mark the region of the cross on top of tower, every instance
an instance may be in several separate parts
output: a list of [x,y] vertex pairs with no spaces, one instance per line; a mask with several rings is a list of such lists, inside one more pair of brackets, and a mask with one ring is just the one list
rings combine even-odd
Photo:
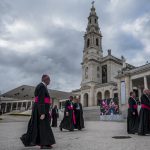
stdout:
[[95,1],[92,1],[92,5],[94,8],[94,5]]

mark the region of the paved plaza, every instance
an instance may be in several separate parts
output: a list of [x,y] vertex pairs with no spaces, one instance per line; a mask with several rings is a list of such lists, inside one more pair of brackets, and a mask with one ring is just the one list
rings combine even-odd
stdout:
[[[60,132],[58,128],[53,128],[53,131],[55,135],[56,141],[57,142],[53,149],[56,150],[149,150],[150,148],[150,136],[143,136],[131,135],[132,138],[128,139],[114,139],[111,137],[116,136],[127,136],[126,129],[126,123],[124,122],[114,122],[94,121],[87,121],[89,122],[85,122],[86,127],[83,131],[79,131],[69,132],[68,131]],[[0,124],[0,150],[26,150],[39,149],[39,147],[27,148],[24,147],[18,138],[22,135],[21,134],[25,132],[27,127],[27,121],[30,117],[14,117],[10,116],[1,121]]]

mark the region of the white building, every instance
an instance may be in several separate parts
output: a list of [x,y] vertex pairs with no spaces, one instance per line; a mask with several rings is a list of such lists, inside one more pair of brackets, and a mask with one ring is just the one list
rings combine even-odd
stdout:
[[[84,47],[83,54],[82,71],[82,75],[81,88],[73,91],[74,93],[79,95],[81,99],[81,103],[82,103],[84,107],[96,106],[99,99],[111,98],[118,97],[120,101],[121,95],[121,82],[124,77],[126,86],[125,93],[126,97],[123,98],[127,101],[129,94],[130,91],[133,90],[133,85],[135,86],[137,85],[136,80],[137,82],[136,77],[139,77],[138,81],[140,86],[142,79],[146,89],[150,84],[149,78],[150,74],[150,65],[148,64],[144,66],[138,67],[133,66],[125,62],[125,59],[122,55],[121,58],[117,58],[111,54],[111,50],[109,48],[107,56],[103,56],[102,41],[102,35],[98,22],[98,17],[96,13],[94,5],[92,5],[92,6],[89,17],[88,18],[88,23],[84,37]],[[144,73],[147,77],[148,78],[143,78]],[[122,105],[121,101],[119,102],[120,106]],[[131,83],[131,79],[133,82],[133,84],[128,84]],[[137,92],[141,92],[142,89]],[[130,79],[130,75],[132,76]],[[124,103],[123,106],[125,105]]]

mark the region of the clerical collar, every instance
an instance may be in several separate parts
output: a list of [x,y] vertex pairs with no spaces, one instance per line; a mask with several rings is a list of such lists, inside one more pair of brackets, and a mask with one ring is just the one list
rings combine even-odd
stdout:
[[136,98],[132,96],[131,96],[130,97],[134,99]]
[[42,83],[47,87],[47,86],[43,81]]
[[149,100],[150,100],[149,96],[146,94],[145,94]]
[[136,102],[137,102],[135,98],[131,96],[130,97]]

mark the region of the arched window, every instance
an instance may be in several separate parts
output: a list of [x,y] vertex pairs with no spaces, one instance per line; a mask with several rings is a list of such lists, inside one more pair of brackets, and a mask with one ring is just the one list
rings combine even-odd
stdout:
[[95,20],[95,24],[97,22],[96,18]]
[[99,46],[99,41],[97,37],[96,40],[96,45]]
[[109,99],[110,97],[110,91],[106,90],[105,93],[105,99]]
[[90,43],[90,39],[87,39],[87,47],[89,47]]
[[99,92],[97,94],[97,105],[100,105],[100,101],[102,100],[102,94],[103,93]]
[[89,100],[88,96],[89,98],[88,93],[85,93],[84,96],[84,105],[83,103],[84,107],[88,107],[88,98]]
[[91,24],[91,19],[89,21]]
[[98,65],[97,70],[97,78],[100,78],[100,74],[99,73],[100,69]]
[[107,83],[107,65],[103,65],[105,66],[102,66],[102,83]]
[[88,67],[86,67],[85,70],[85,79],[89,78],[88,77]]

